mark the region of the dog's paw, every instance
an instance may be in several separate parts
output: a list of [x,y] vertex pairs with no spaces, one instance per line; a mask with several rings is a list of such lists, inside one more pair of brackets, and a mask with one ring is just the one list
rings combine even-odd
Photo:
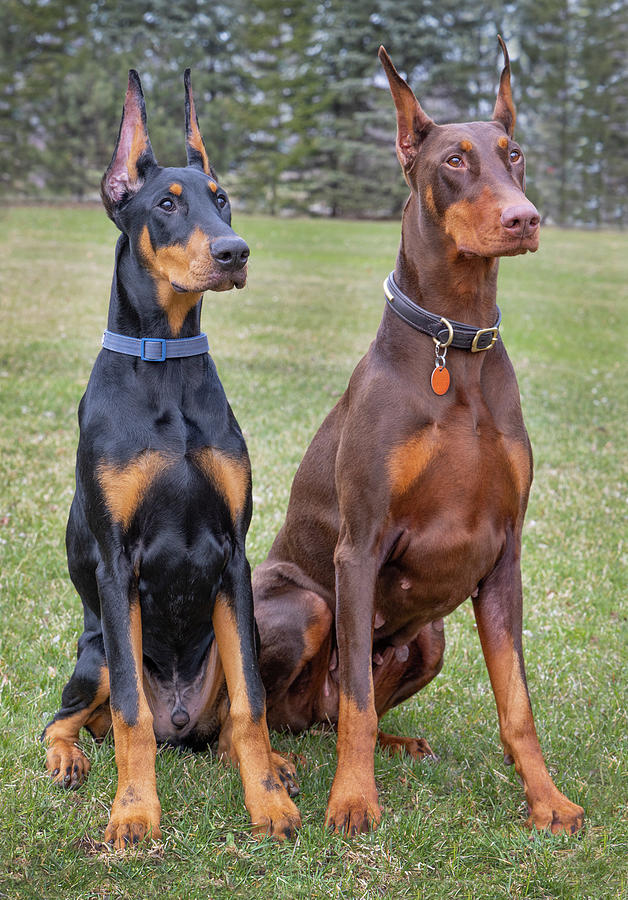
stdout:
[[126,786],[124,790],[119,789],[113,804],[109,822],[105,832],[104,841],[109,844],[113,844],[115,850],[127,849],[135,846],[145,839],[159,840],[161,836],[160,822],[161,814],[161,807],[156,793],[151,796],[150,790],[142,796],[138,787],[131,784]]
[[256,802],[248,802],[247,806],[252,822],[252,834],[259,839],[268,836],[281,841],[295,837],[297,831],[301,826],[301,819],[300,814],[296,806],[289,797],[286,791],[281,785],[277,784],[277,790],[266,791],[266,796]]
[[76,789],[85,781],[89,773],[91,766],[87,758],[80,748],[73,742],[57,738],[46,751],[46,767],[54,783],[66,789]]
[[146,839],[160,840],[161,832],[158,822],[151,821],[149,816],[141,816],[135,815],[123,821],[114,821],[113,815],[109,822],[104,837],[105,843],[110,844],[117,850],[123,850],[134,847]]
[[407,738],[389,734],[382,732],[378,732],[378,743],[382,749],[392,756],[408,753],[413,759],[418,760],[428,757],[436,760],[437,758],[427,741],[422,738]]
[[325,826],[332,831],[350,836],[374,830],[379,824],[381,820],[381,812],[376,799],[368,800],[362,796],[357,797],[339,797],[336,801],[335,797],[330,797],[325,818]]
[[542,830],[550,830],[552,834],[564,833],[572,835],[576,833],[582,828],[584,819],[584,812],[583,808],[573,803],[557,791],[558,796],[551,802],[536,803],[530,810],[530,814],[526,823],[527,827]]

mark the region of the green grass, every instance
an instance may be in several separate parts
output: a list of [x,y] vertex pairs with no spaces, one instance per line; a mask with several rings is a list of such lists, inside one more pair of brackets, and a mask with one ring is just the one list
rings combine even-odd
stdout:
[[[626,797],[626,552],[628,389],[626,376],[628,236],[545,230],[539,254],[503,261],[499,283],[505,340],[519,376],[524,408],[535,451],[536,475],[524,536],[525,644],[530,687],[543,749],[557,785],[586,809],[587,828],[580,839],[531,834],[524,829],[525,802],[516,778],[502,765],[494,704],[468,603],[448,619],[445,669],[423,693],[386,716],[387,730],[426,736],[441,759],[437,764],[393,761],[377,752],[375,769],[385,818],[378,832],[349,841],[324,833],[322,822],[335,764],[334,737],[322,730],[301,736],[274,735],[276,747],[302,755],[300,807],[304,824],[296,843],[280,846],[251,840],[238,777],[208,753],[197,755],[160,750],[157,761],[164,836],[161,847],[128,855],[99,854],[93,843],[102,837],[115,787],[113,746],[83,742],[94,765],[88,783],[74,794],[63,794],[49,784],[37,735],[59,704],[61,690],[72,669],[82,614],[66,573],[63,532],[73,489],[76,410],[105,326],[115,231],[101,210],[21,209],[8,212],[1,223],[0,346],[0,694],[0,897],[33,898],[376,898],[628,898]],[[291,478],[309,441],[374,335],[384,304],[381,282],[394,263],[400,229],[397,223],[284,221],[238,216],[235,223],[251,245],[250,286],[242,293],[207,295],[202,319],[223,382],[248,441],[254,472],[255,510],[248,548],[253,565],[263,558],[284,515]]]

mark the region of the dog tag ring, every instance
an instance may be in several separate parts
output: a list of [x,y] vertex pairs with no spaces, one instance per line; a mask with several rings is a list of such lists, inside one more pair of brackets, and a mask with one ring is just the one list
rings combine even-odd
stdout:
[[453,335],[451,331],[451,327],[447,321],[451,333],[448,340],[444,345],[435,339],[435,366],[431,376],[431,386],[434,393],[440,396],[444,395],[447,391],[450,385],[450,375],[446,365],[446,358],[447,348],[451,342]]

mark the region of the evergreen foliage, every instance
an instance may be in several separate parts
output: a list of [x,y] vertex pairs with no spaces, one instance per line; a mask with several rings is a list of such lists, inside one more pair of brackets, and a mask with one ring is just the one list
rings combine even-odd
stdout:
[[[190,65],[201,124],[212,161],[240,204],[265,212],[361,217],[397,215],[407,193],[394,154],[395,116],[376,48],[383,43],[429,113],[438,122],[490,117],[501,63],[495,35],[502,33],[510,46],[520,137],[528,158],[528,189],[546,219],[563,225],[624,226],[628,223],[628,158],[623,151],[628,134],[628,0],[518,0],[517,4],[480,0],[464,5],[452,0],[284,0],[177,0],[127,0],[122,6],[103,0],[4,0],[0,7],[0,188],[8,200],[23,197],[93,199],[114,144],[129,66],[139,70],[146,90],[151,139],[160,163],[180,164],[184,158],[182,69]],[[181,122],[180,140],[171,122]]]

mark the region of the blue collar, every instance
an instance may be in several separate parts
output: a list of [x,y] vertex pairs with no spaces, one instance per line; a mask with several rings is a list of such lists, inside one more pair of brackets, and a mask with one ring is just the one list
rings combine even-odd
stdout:
[[180,339],[136,338],[120,335],[105,329],[102,341],[102,347],[111,351],[136,357],[146,361],[163,362],[167,359],[187,357],[203,354],[209,351],[207,335],[203,333],[193,337]]

